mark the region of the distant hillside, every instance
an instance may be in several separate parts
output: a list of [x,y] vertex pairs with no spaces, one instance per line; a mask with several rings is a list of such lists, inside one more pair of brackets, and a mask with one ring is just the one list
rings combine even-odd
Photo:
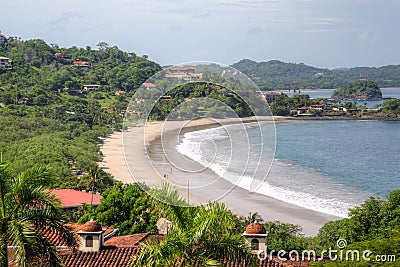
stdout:
[[256,62],[248,59],[244,59],[232,65],[232,66],[249,76],[262,90],[292,89],[315,88],[320,88],[325,89],[342,87],[361,78],[376,81],[379,87],[393,87],[400,86],[400,65],[393,65],[376,68],[374,67],[358,67],[347,69],[325,69],[308,66],[302,63],[287,63],[276,60],[272,60],[267,62]]

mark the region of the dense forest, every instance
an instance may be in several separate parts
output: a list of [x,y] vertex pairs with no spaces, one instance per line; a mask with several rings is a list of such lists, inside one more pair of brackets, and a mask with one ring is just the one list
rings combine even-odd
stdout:
[[393,87],[400,86],[400,65],[383,66],[378,68],[372,67],[358,67],[347,69],[325,69],[308,66],[302,63],[285,63],[277,60],[273,60],[266,62],[256,62],[248,59],[244,59],[232,65],[232,67],[237,69],[249,76],[262,90],[301,89],[307,88],[308,89],[312,88],[331,89],[338,88],[344,86],[350,82],[356,81],[360,79],[366,79],[375,80],[379,87]]

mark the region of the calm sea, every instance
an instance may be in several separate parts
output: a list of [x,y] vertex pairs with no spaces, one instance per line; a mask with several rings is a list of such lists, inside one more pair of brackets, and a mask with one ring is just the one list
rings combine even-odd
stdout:
[[[395,188],[400,188],[400,173],[397,168],[400,161],[400,122],[364,121],[282,121],[276,123],[276,130],[277,136],[275,156],[270,170],[273,144],[270,139],[271,126],[267,123],[261,123],[261,129],[255,124],[245,124],[248,141],[243,140],[243,125],[234,125],[186,133],[181,143],[177,147],[178,151],[208,167],[221,177],[243,188],[293,204],[317,211],[346,218],[348,209],[364,202],[370,196],[383,198]],[[251,187],[254,180],[259,181],[258,186],[254,191]]]

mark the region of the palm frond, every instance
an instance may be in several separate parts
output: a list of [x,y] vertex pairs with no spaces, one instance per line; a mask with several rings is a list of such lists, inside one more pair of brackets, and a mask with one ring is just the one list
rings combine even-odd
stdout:
[[12,173],[9,167],[9,163],[0,162],[0,215],[3,219],[6,215],[6,196],[9,191],[10,191],[11,187],[12,177]]
[[16,257],[15,259],[19,266],[23,267],[28,260],[29,260],[30,254],[28,253],[30,244],[35,244],[36,234],[32,224],[27,221],[21,221],[13,221],[9,222],[8,227],[8,239],[12,241],[10,244],[15,247],[15,253]]
[[131,267],[142,267],[150,266],[155,267],[160,266],[174,266],[177,259],[181,259],[186,249],[184,244],[184,240],[177,238],[169,238],[167,242],[163,242],[156,244],[142,244],[141,249],[141,253],[133,257],[132,263]]

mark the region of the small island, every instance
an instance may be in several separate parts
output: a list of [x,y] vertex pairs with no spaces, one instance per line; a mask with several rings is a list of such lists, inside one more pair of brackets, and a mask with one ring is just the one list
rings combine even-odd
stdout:
[[339,88],[333,91],[332,98],[336,100],[377,100],[382,99],[382,93],[379,87],[375,81],[369,80],[359,80],[359,81],[352,83],[344,87]]

